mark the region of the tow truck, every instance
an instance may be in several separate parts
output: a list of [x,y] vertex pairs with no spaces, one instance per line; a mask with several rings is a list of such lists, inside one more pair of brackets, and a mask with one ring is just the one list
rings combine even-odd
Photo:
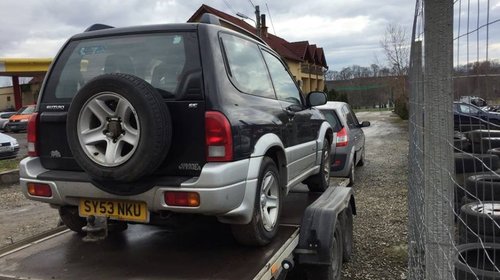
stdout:
[[244,247],[235,242],[227,226],[211,220],[211,218],[201,219],[189,227],[179,230],[135,224],[130,226],[128,230],[98,242],[83,242],[82,236],[62,226],[49,233],[0,249],[0,279],[263,279],[310,279],[314,280],[329,279],[340,279],[342,262],[348,261],[352,253],[352,240],[353,218],[356,212],[353,190],[348,187],[349,179],[331,178],[329,188],[323,193],[309,192],[306,186],[300,185],[293,189],[285,200],[278,236],[267,246],[259,248]]

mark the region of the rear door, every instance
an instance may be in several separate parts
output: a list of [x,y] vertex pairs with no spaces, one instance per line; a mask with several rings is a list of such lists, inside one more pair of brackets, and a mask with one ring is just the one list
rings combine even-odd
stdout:
[[39,152],[43,166],[48,169],[65,170],[81,170],[73,158],[66,137],[66,120],[68,109],[74,96],[91,79],[104,73],[125,73],[134,75],[150,83],[161,94],[171,113],[173,134],[169,155],[157,172],[163,175],[198,175],[205,162],[204,139],[204,101],[202,89],[202,74],[197,35],[195,32],[168,32],[149,34],[139,34],[84,38],[69,42],[56,61],[50,73],[40,101],[39,111],[40,115],[38,128]]

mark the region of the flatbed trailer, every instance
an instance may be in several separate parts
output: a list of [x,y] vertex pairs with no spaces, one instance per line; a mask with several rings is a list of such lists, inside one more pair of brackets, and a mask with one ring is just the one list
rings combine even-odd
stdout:
[[289,270],[293,267],[294,263],[324,265],[330,262],[334,252],[330,252],[327,260],[323,255],[330,247],[323,236],[333,235],[332,224],[343,222],[340,217],[349,206],[355,214],[354,199],[352,189],[345,187],[349,181],[332,178],[330,188],[322,194],[308,192],[306,186],[300,186],[289,193],[284,202],[278,235],[271,244],[260,248],[245,247],[237,244],[232,237],[229,226],[215,222],[213,219],[205,219],[189,228],[175,231],[159,227],[140,225],[130,225],[127,231],[110,235],[107,239],[97,242],[83,242],[82,236],[65,229],[42,238],[0,250],[0,279],[285,279]]

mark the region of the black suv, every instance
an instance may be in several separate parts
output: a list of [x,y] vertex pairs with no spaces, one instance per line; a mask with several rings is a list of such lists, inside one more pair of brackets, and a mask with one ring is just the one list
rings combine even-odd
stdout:
[[185,217],[189,214],[215,215],[221,223],[230,223],[237,242],[250,245],[265,245],[275,236],[279,223],[282,199],[294,185],[305,182],[312,191],[324,191],[329,183],[330,144],[332,140],[332,129],[318,110],[312,107],[326,103],[326,95],[321,92],[312,92],[304,97],[280,57],[259,38],[225,22],[213,15],[205,14],[200,23],[174,24],[123,28],[95,25],[68,40],[55,59],[41,90],[37,111],[28,123],[29,157],[20,162],[21,184],[27,198],[49,203],[58,208],[63,222],[73,231],[80,232],[97,217],[116,224],[141,223],[161,225],[173,217]]

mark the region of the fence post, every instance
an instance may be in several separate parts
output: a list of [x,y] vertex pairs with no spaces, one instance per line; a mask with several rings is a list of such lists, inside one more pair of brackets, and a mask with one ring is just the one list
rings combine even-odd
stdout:
[[424,202],[424,179],[423,168],[424,164],[423,149],[423,95],[422,50],[422,41],[415,41],[414,35],[412,39],[410,62],[410,83],[409,130],[410,134],[409,153],[409,171],[408,182],[409,190],[408,201],[409,213],[408,228],[409,280],[416,280],[424,279],[425,271],[425,260],[424,255],[425,251]]
[[424,152],[425,204],[425,218],[426,242],[425,249],[426,279],[454,279],[453,272],[453,237],[454,225],[452,208],[449,203],[453,203],[453,188],[452,177],[454,172],[453,149],[449,143],[453,143],[453,127],[452,110],[453,98],[452,81],[453,59],[453,0],[433,1],[424,1],[424,36],[425,40],[424,53]]

